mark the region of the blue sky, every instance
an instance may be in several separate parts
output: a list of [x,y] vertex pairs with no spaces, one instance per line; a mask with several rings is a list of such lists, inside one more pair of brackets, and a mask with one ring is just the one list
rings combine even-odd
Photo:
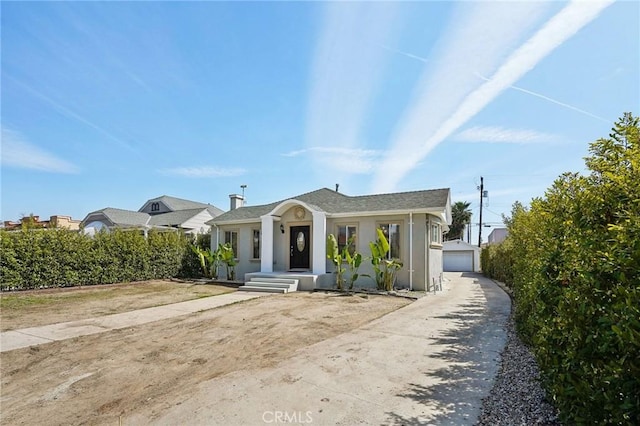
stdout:
[[351,195],[450,187],[454,201],[470,201],[477,221],[480,175],[490,196],[485,200],[484,221],[497,226],[516,200],[526,203],[543,192],[564,171],[583,171],[589,142],[608,135],[614,121],[626,111],[640,113],[640,7],[638,2],[575,2],[259,2],[106,2],[2,3],[2,134],[1,219],[10,221],[32,213],[45,217],[59,213],[82,219],[88,212],[108,206],[136,210],[149,198],[166,195],[206,202],[228,209],[228,196],[245,184],[248,204],[263,204],[339,183],[341,192]]

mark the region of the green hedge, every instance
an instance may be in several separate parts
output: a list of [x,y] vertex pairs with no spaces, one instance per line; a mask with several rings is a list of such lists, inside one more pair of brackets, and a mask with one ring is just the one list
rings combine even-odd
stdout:
[[511,242],[508,240],[500,244],[492,244],[483,248],[481,252],[481,266],[484,274],[504,283],[509,286],[513,281],[513,272],[512,265],[513,263]]
[[200,274],[198,261],[189,247],[192,243],[190,238],[175,232],[149,232],[147,239],[139,232],[117,230],[111,233],[101,232],[92,237],[62,229],[25,229],[17,232],[0,231],[0,286],[1,290],[104,284],[166,278],[177,276],[192,277]]
[[585,159],[590,175],[566,174],[558,178],[543,198],[533,200],[528,210],[517,203],[508,222],[509,238],[500,246],[490,247],[483,259],[485,273],[493,277],[509,279],[514,291],[516,321],[522,337],[531,345],[540,366],[544,385],[560,412],[561,419],[568,424],[640,424],[640,128],[638,119],[626,113],[613,130],[610,138],[597,140],[590,147],[590,156]]

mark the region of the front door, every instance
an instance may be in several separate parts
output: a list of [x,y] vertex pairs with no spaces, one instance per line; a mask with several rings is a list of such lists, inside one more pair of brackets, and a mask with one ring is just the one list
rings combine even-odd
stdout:
[[308,270],[310,266],[310,242],[309,238],[310,232],[310,226],[292,226],[290,229],[290,269],[303,269]]

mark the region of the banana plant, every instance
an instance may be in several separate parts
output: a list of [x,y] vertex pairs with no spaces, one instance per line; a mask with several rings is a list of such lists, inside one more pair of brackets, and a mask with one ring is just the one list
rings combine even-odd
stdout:
[[[387,255],[390,249],[389,243],[382,230],[378,228],[377,231],[377,241],[369,243],[371,254],[371,261],[374,271],[375,279],[377,290],[392,291],[396,278],[397,271],[403,267],[403,263],[397,259],[388,259]],[[369,275],[362,275],[367,276],[372,277]]]
[[191,249],[197,256],[202,269],[203,273],[205,277],[209,278],[218,279],[219,254],[217,250],[212,253],[210,249],[203,249],[192,244]]
[[359,278],[358,270],[361,265],[363,261],[363,257],[359,252],[354,252],[352,256],[348,249],[354,241],[353,237],[349,239],[347,244],[343,250],[343,254],[345,258],[349,271],[349,290],[352,290],[355,282]]
[[226,268],[226,276],[228,280],[233,281],[235,280],[235,267],[237,263],[235,259],[235,254],[232,247],[230,243],[224,244],[219,244],[218,250],[220,254],[220,258],[221,262],[225,264]]
[[343,252],[340,251],[336,238],[333,234],[329,234],[327,238],[327,258],[331,260],[335,267],[336,279],[336,285],[337,289],[342,290],[344,283],[344,279],[343,275],[346,269],[343,266]]

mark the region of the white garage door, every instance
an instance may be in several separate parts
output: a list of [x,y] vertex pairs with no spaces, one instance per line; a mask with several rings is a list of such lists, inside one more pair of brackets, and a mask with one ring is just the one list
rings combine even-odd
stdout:
[[444,252],[443,255],[444,271],[451,272],[473,272],[473,251],[452,251],[450,252]]

